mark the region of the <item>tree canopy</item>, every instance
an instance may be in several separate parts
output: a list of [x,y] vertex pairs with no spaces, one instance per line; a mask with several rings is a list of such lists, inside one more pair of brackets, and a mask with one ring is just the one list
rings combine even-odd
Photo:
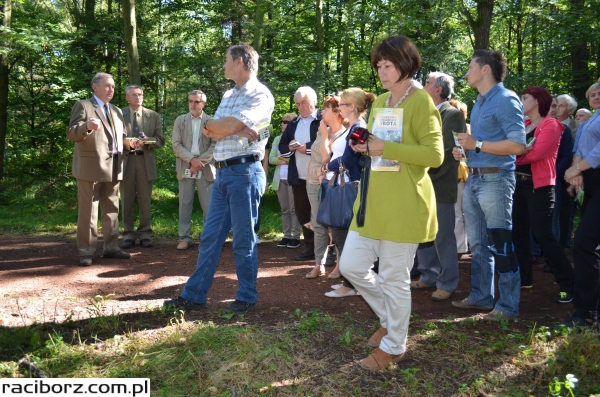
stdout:
[[273,120],[294,109],[292,97],[296,87],[311,85],[320,96],[334,93],[348,86],[356,86],[381,94],[382,89],[370,64],[370,51],[379,40],[387,35],[402,34],[411,38],[420,50],[423,62],[416,78],[423,82],[428,72],[439,70],[456,77],[458,98],[471,105],[477,93],[466,85],[464,75],[474,48],[491,48],[501,51],[508,59],[509,71],[505,85],[518,92],[530,85],[543,85],[556,94],[570,93],[585,107],[585,91],[600,73],[600,42],[597,38],[599,24],[600,2],[596,0],[397,0],[315,0],[311,2],[283,0],[80,0],[4,0],[0,45],[0,179],[53,178],[69,173],[72,144],[64,137],[71,107],[76,101],[90,96],[90,80],[96,71],[112,73],[116,83],[114,105],[126,106],[124,88],[132,82],[140,82],[145,90],[145,105],[161,113],[165,131],[169,133],[177,115],[187,112],[186,94],[193,89],[202,89],[208,97],[207,113],[214,113],[224,91],[232,85],[223,78],[222,66],[227,46],[240,42],[251,43],[261,55],[259,77],[272,91],[277,101]]

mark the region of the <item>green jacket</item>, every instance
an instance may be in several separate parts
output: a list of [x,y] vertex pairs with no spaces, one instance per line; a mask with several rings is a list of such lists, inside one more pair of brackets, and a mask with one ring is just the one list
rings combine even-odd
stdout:
[[[368,192],[365,226],[358,228],[354,219],[350,229],[367,238],[404,243],[417,243],[433,241],[437,235],[436,204],[432,183],[427,171],[431,167],[439,167],[442,163],[444,155],[440,116],[430,96],[423,90],[419,89],[406,99],[399,107],[404,109],[402,143],[386,142],[383,153],[384,158],[401,161],[401,170],[396,172],[383,172],[371,171],[370,181]],[[374,102],[372,108],[384,107],[388,93],[379,96]],[[354,213],[357,213],[360,202],[360,193],[354,205]],[[371,131],[374,118],[370,115],[368,127]]]

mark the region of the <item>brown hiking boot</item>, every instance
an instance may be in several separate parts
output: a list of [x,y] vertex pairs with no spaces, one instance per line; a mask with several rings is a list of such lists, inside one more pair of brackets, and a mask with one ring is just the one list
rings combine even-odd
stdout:
[[382,338],[388,334],[388,332],[386,328],[380,327],[370,338],[368,341],[368,346],[373,347],[379,347]]
[[405,353],[397,355],[392,355],[385,352],[379,348],[377,348],[372,352],[370,356],[360,361],[360,365],[363,369],[372,370],[380,370],[384,369],[391,363],[396,363],[400,361],[405,357]]

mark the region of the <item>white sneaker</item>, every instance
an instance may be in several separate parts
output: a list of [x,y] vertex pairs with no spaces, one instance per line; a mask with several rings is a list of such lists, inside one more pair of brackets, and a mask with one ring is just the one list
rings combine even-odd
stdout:
[[330,287],[334,290],[336,290],[343,286],[343,284],[335,284]]
[[343,294],[338,294],[334,291],[332,291],[325,293],[325,296],[333,298],[341,298],[353,296],[357,295],[357,292],[353,289]]

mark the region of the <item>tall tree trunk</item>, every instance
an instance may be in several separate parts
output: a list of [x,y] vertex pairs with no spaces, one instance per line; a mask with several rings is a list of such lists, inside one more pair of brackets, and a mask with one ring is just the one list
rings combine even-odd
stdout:
[[253,47],[259,55],[261,54],[263,33],[264,33],[264,28],[265,0],[256,0],[256,6],[254,22],[254,28]]
[[466,19],[473,32],[475,40],[474,45],[474,49],[489,49],[490,37],[490,30],[492,22],[493,9],[494,5],[494,0],[475,0],[477,4],[477,14],[475,19],[466,7],[461,8],[461,12]]
[[322,0],[316,0],[315,4],[316,8],[315,13],[315,23],[316,45],[317,52],[316,56],[314,73],[313,84],[314,86],[318,86],[321,78],[322,72],[322,65],[325,51],[324,36],[323,20],[322,13],[322,9],[323,5]]
[[[8,105],[9,83],[9,73],[10,71],[8,59],[8,54],[0,54],[0,190],[3,190],[3,185],[5,150],[8,122]],[[12,7],[11,0],[5,0],[2,8],[3,16],[2,24],[5,29],[10,28],[12,12]]]
[[518,76],[522,78],[524,73],[523,56],[524,58],[523,49],[523,16],[520,9],[518,14],[516,23],[517,23],[516,33],[517,37],[516,36],[517,44],[517,72]]
[[[590,79],[588,65],[589,55],[590,57],[587,41],[583,35],[582,28],[575,26],[580,29],[570,33],[581,36],[572,40],[571,49],[572,75],[572,88],[574,96],[577,100],[581,100],[586,97],[586,91],[590,84]],[[578,15],[577,22],[583,19],[583,15],[585,8],[585,0],[571,0],[571,12]]]
[[141,85],[141,81],[138,50],[137,39],[137,28],[135,10],[135,0],[123,0],[124,28],[124,35],[127,57],[129,79],[129,83],[132,84]]
[[531,30],[531,71],[533,76],[537,76],[537,46],[538,42],[537,35],[537,16],[532,17]]
[[342,68],[341,72],[342,80],[342,88],[346,89],[349,85],[348,81],[349,79],[349,59],[350,57],[349,52],[350,36],[353,31],[354,0],[349,0],[347,6],[347,14],[346,23],[347,25],[344,30],[345,34],[344,39],[342,61]]

